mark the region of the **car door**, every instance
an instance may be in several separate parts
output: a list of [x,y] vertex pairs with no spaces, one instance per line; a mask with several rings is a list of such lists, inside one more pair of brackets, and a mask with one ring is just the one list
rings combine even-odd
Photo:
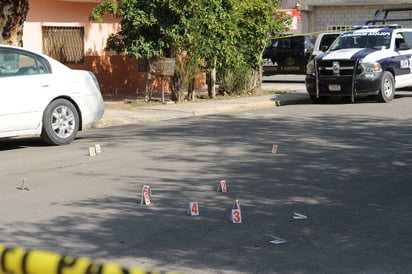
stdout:
[[32,130],[36,129],[41,125],[42,113],[46,99],[49,95],[48,94],[50,75],[46,60],[38,56],[19,49],[11,48],[0,48],[0,133],[8,133]]
[[277,61],[276,59],[278,54],[277,53],[277,49],[279,41],[279,39],[273,39],[272,41],[271,39],[271,44],[264,49],[262,56],[263,59],[269,59],[267,60],[273,64],[270,65],[273,65]]
[[283,72],[286,73],[300,74],[305,72],[306,64],[305,37],[306,36],[298,35],[300,36],[295,36],[283,39],[282,40],[278,49],[279,61],[279,66],[281,66]]
[[409,86],[412,86],[412,76],[411,78],[412,72],[412,32],[408,32],[400,32],[396,34],[395,39],[395,52],[396,54],[393,60],[395,64],[396,86],[397,88]]

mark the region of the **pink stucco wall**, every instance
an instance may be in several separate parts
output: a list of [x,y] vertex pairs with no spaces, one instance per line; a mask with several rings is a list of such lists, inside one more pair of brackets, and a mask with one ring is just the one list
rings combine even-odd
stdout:
[[109,34],[117,31],[119,26],[115,19],[107,15],[102,22],[89,22],[88,17],[92,10],[97,5],[97,1],[77,1],[47,0],[35,0],[30,2],[30,9],[24,27],[23,43],[25,47],[41,52],[42,48],[42,38],[41,36],[42,26],[83,26],[85,29],[85,55],[102,55],[106,54],[103,49],[107,38]]
[[110,16],[105,16],[102,22],[91,22],[88,18],[93,8],[96,7],[99,1],[87,0],[33,0],[29,2],[30,8],[24,25],[23,40],[24,47],[34,50],[38,52],[42,52],[42,26],[80,26],[84,27],[85,33],[85,60],[83,64],[66,64],[73,68],[90,70],[95,73],[100,83],[101,89],[104,94],[125,93],[144,91],[146,83],[145,75],[138,75],[137,70],[137,60],[127,60],[120,56],[112,52],[106,52],[104,49],[107,37],[111,33],[117,32],[120,27],[117,20]]

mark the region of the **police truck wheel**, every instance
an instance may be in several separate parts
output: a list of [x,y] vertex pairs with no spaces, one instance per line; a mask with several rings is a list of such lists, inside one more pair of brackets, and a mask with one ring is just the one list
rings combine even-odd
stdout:
[[384,102],[386,103],[391,101],[394,97],[395,93],[395,89],[394,78],[391,72],[385,71],[383,74],[381,85],[379,92],[377,96],[377,101],[380,102]]

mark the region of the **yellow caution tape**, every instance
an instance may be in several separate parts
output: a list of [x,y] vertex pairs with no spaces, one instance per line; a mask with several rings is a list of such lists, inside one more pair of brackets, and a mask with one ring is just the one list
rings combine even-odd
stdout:
[[[57,253],[39,250],[27,250],[21,247],[10,248],[0,245],[0,274],[150,274],[161,274],[165,272],[155,271],[148,271],[142,268],[131,268],[125,269],[116,264],[112,263],[100,264],[92,262],[90,259],[82,257],[78,258],[75,258],[71,256],[64,256]],[[177,274],[177,272],[167,272],[165,273],[173,274]]]
[[301,36],[317,35],[322,33],[326,33],[341,32],[353,30],[353,28],[344,28],[346,29],[338,30],[327,30],[314,32],[304,33],[288,34],[284,35],[281,33],[277,33],[279,34],[273,37],[268,37],[267,40],[269,40],[277,38],[287,38]]

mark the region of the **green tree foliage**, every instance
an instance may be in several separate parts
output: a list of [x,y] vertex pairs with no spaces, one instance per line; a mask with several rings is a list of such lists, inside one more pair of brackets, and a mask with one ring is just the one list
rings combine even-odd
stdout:
[[114,33],[110,35],[107,41],[106,50],[114,50],[118,53],[124,53],[138,58],[165,57],[175,57],[177,53],[175,51],[184,37],[184,30],[181,26],[181,11],[174,9],[173,1],[157,0],[108,0],[98,5],[92,12],[89,19],[96,20],[100,20],[104,14],[110,14],[120,19],[121,29],[118,33]]
[[233,70],[239,68],[259,68],[261,63],[261,54],[267,42],[267,38],[283,30],[288,20],[286,16],[276,17],[276,10],[278,6],[278,0],[251,0],[247,1],[231,0],[197,0],[193,1],[183,0],[106,0],[94,9],[90,16],[90,20],[100,20],[106,14],[111,14],[120,20],[121,30],[108,38],[106,49],[122,53],[139,58],[164,57],[174,57],[185,56],[185,69],[191,72],[185,75],[193,78],[194,67],[200,67],[206,71],[216,68],[221,71]]

